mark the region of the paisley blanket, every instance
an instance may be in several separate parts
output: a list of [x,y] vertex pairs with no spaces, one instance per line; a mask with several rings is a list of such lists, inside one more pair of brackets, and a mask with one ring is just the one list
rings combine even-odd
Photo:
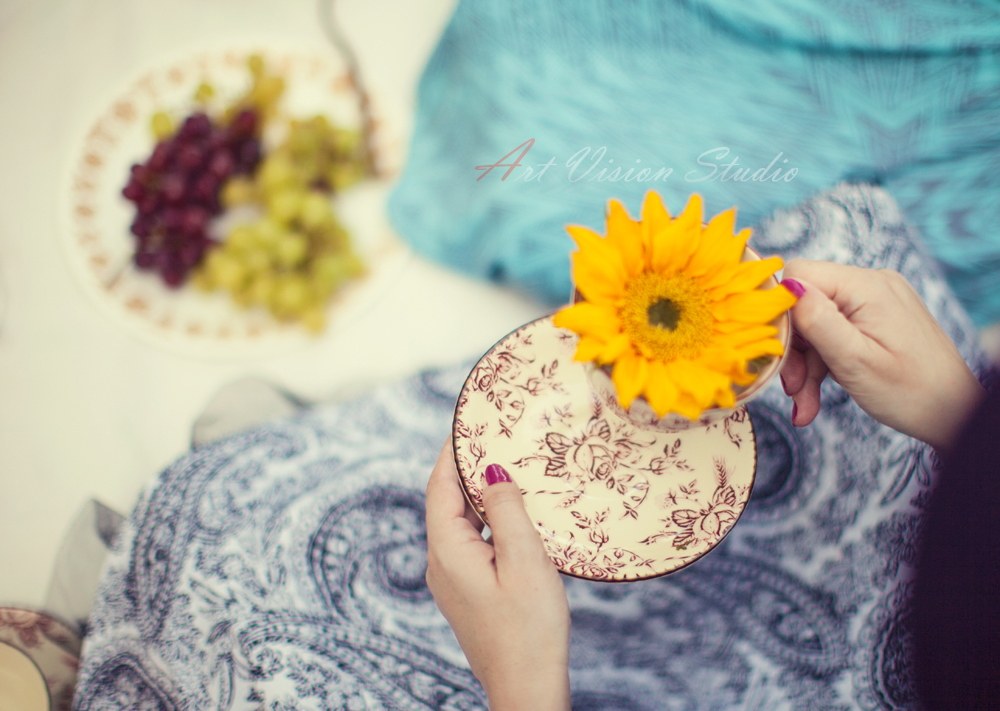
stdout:
[[[449,427],[454,403],[469,366],[424,374],[352,402],[318,407],[190,452],[162,473],[145,493],[114,544],[85,643],[75,709],[104,709],[352,709],[484,709],[484,695],[425,585],[424,485]],[[936,462],[931,449],[871,421],[834,383],[826,383],[822,413],[812,426],[798,430],[789,425],[790,402],[775,388],[749,406],[760,450],[758,479],[745,514],[718,550],[676,575],[635,584],[602,584],[566,579],[573,617],[571,661],[574,709],[731,709],[901,709],[915,706],[909,659],[912,563]],[[913,238],[892,198],[878,189],[844,186],[769,220],[753,239],[759,250],[898,270],[908,277],[975,367],[983,367],[970,323]]]

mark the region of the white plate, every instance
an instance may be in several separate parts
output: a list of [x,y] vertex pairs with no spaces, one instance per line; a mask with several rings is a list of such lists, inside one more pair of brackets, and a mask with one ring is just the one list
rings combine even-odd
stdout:
[[[242,94],[252,81],[245,60],[252,52],[262,54],[270,71],[280,71],[286,80],[286,91],[281,104],[284,114],[297,118],[324,114],[340,125],[359,126],[357,95],[346,76],[343,62],[332,50],[312,52],[255,48],[207,51],[164,63],[141,74],[113,99],[85,132],[73,157],[64,191],[62,242],[67,259],[82,288],[105,314],[141,339],[176,352],[201,357],[226,359],[264,356],[308,346],[317,340],[298,325],[277,323],[263,308],[240,309],[225,292],[205,294],[190,286],[175,291],[164,285],[157,274],[138,270],[132,266],[133,238],[129,231],[135,208],[120,195],[132,164],[147,159],[154,144],[148,125],[152,114],[163,109],[182,117],[193,110],[192,94],[202,81],[209,81],[217,91],[215,102],[221,106]],[[368,274],[345,287],[329,304],[327,334],[342,327],[364,313],[393,281],[411,252],[396,238],[385,217],[385,200],[389,186],[387,180],[368,181],[336,198],[335,211],[350,232],[354,246],[368,268]],[[376,140],[380,165],[397,165],[399,159]]]

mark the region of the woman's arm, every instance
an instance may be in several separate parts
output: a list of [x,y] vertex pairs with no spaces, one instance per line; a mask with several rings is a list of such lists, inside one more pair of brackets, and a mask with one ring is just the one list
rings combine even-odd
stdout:
[[526,511],[519,488],[499,465],[488,466],[484,504],[492,533],[491,543],[483,540],[475,513],[469,508],[460,487],[450,440],[442,450],[427,487],[428,567],[426,580],[437,604],[452,627],[476,677],[482,682],[492,710],[564,711],[570,709],[569,675],[569,611],[564,585]]

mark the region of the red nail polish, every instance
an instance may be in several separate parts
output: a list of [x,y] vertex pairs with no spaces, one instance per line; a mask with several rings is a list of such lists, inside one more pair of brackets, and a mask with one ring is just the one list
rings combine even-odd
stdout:
[[793,406],[791,420],[792,424],[795,425],[795,421],[797,417],[797,404],[793,402]]
[[497,464],[491,464],[486,467],[485,474],[485,479],[488,486],[496,483],[511,482],[512,479],[503,467]]
[[805,288],[801,283],[794,279],[784,279],[779,283],[797,298],[801,298],[805,292]]
[[807,350],[811,348],[811,344],[807,340],[803,338],[797,333],[793,333],[792,344],[795,349],[799,351],[803,351]]
[[779,376],[783,390],[784,391],[786,395],[790,395],[787,385],[783,376],[784,375],[779,375]]

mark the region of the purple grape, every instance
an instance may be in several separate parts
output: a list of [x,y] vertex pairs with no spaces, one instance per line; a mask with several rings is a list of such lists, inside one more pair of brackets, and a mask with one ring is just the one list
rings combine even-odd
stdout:
[[150,215],[158,209],[160,205],[159,197],[154,193],[146,193],[137,204],[137,207],[139,214],[145,216]]
[[209,117],[203,113],[195,113],[185,120],[178,134],[180,136],[186,138],[198,138],[206,136],[211,132],[212,126]]
[[259,162],[261,155],[261,147],[260,142],[256,139],[248,139],[239,146],[235,172],[241,174],[248,174],[253,172]]
[[149,170],[153,172],[161,172],[167,168],[174,153],[174,146],[172,141],[161,141],[154,149],[146,165]]
[[137,268],[144,270],[152,269],[157,263],[156,257],[153,253],[146,251],[139,251],[134,256],[133,260]]
[[249,109],[243,109],[236,117],[233,121],[230,127],[231,135],[237,139],[246,139],[254,136],[257,126],[257,113]]
[[161,269],[161,275],[165,283],[172,288],[179,288],[184,281],[185,273],[183,266],[179,265],[168,269]]
[[201,207],[193,206],[184,210],[181,227],[182,232],[187,235],[192,236],[202,233],[207,225],[210,217],[208,211]]
[[139,202],[145,194],[142,184],[133,176],[122,190],[122,195],[131,202]]
[[144,165],[139,164],[135,164],[131,167],[130,171],[132,178],[140,184],[146,186],[151,181],[153,174],[151,170]]
[[185,192],[185,181],[182,175],[176,173],[172,173],[164,176],[159,187],[166,202],[170,204],[175,204],[181,201]]
[[220,180],[227,178],[233,171],[235,167],[235,162],[231,152],[223,149],[215,152],[212,156],[209,162],[208,167],[209,172]]
[[179,259],[181,264],[188,269],[192,268],[200,262],[206,248],[206,242],[200,241],[193,241],[183,246],[179,251]]
[[192,188],[191,195],[197,201],[207,206],[212,202],[216,195],[219,187],[219,182],[213,174],[209,173],[204,173],[195,182]]
[[152,232],[152,222],[149,216],[138,215],[130,226],[130,232],[141,239],[147,238]]
[[161,214],[162,222],[165,229],[169,231],[176,231],[181,228],[183,215],[183,209],[175,207],[166,207]]
[[186,171],[194,171],[202,166],[206,157],[205,152],[201,146],[197,143],[187,143],[179,149],[177,161],[179,166]]
[[223,129],[214,129],[210,135],[206,143],[207,150],[211,153],[214,153],[221,149],[228,148],[230,145],[230,140],[228,132]]

